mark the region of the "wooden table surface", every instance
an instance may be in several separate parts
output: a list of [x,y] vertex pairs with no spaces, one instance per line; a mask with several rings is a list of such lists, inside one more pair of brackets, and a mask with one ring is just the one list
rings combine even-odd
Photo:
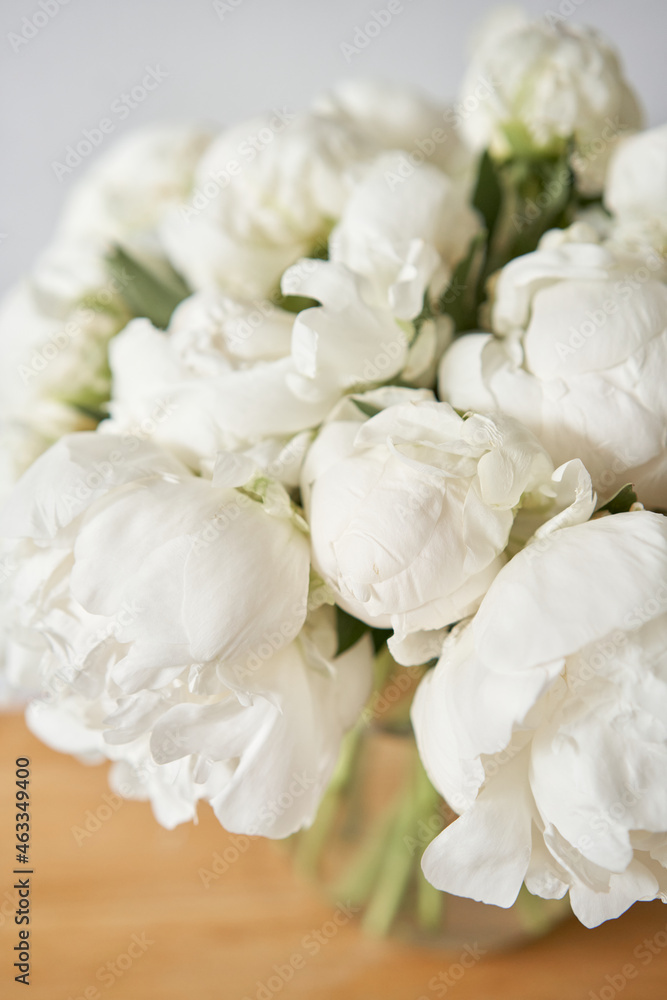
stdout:
[[[539,942],[506,954],[484,956],[449,988],[433,979],[453,966],[459,955],[364,937],[354,918],[338,917],[341,927],[318,947],[305,935],[331,925],[332,910],[311,887],[294,875],[284,851],[258,839],[205,888],[199,869],[214,873],[214,857],[230,844],[208,808],[202,809],[199,825],[185,825],[171,832],[159,828],[146,803],[125,802],[115,811],[103,808],[108,790],[105,767],[88,767],[44,747],[28,731],[18,714],[0,719],[0,998],[28,997],[32,1000],[191,1000],[331,1000],[428,1000],[447,995],[459,1000],[609,1000],[663,1000],[667,995],[667,910],[661,903],[639,904],[621,918],[590,932],[571,920]],[[33,956],[30,989],[14,981],[13,957],[19,929],[13,922],[15,758],[31,757],[32,849],[31,951]],[[78,843],[75,834],[90,818],[100,812],[99,829]],[[284,985],[273,967],[285,970],[293,959],[298,968]],[[635,974],[624,983],[623,967],[631,964]]]

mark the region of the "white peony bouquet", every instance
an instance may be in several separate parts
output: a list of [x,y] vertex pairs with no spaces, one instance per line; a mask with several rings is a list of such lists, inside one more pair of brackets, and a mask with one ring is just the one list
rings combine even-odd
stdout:
[[[148,800],[166,828],[194,818],[202,800],[233,833],[283,838],[326,822],[349,784],[362,735],[378,722],[377,699],[384,689],[402,693],[391,724],[413,734],[421,763],[396,821],[404,839],[440,807],[423,859],[424,874],[435,889],[510,908],[521,892],[569,902],[587,927],[617,916],[636,900],[667,899],[667,128],[642,131],[639,105],[612,49],[592,30],[505,13],[493,17],[478,36],[459,100],[442,107],[398,87],[356,82],[342,85],[299,115],[281,108],[216,135],[194,128],[155,128],[125,137],[74,189],[51,247],[0,307],[0,630],[4,702],[28,701],[27,724],[49,745],[88,761],[111,760],[110,783],[119,794]],[[387,926],[412,877],[391,838],[382,841],[385,887],[372,906]],[[433,896],[420,895],[420,913],[434,916]]]

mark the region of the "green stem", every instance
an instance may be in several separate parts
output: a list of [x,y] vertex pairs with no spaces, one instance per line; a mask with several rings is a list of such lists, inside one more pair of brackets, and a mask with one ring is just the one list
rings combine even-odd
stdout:
[[439,923],[441,912],[441,895],[426,883],[421,872],[420,859],[421,851],[414,849],[421,844],[425,845],[440,798],[427,777],[415,749],[413,769],[398,807],[394,828],[388,843],[376,886],[364,918],[364,926],[374,934],[383,935],[389,931],[401,906],[413,875],[417,881],[417,907],[420,921],[425,928],[432,929]]
[[317,818],[311,827],[299,834],[295,856],[295,863],[299,870],[308,875],[315,875],[332,828],[341,809],[342,804],[352,787],[359,769],[361,745],[365,727],[361,723],[349,732],[343,741],[341,752],[334,774],[318,811]]
[[545,933],[554,923],[561,919],[563,913],[569,910],[569,901],[567,896],[559,900],[548,900],[531,894],[524,885],[519,892],[515,906],[522,927],[533,935],[538,936]]
[[[429,884],[421,871],[421,850],[417,855],[416,879],[417,883],[417,915],[420,926],[426,930],[432,931],[438,928],[441,922],[444,906],[444,894]],[[441,804],[441,797],[431,783],[418,757],[417,757],[415,779],[418,805],[415,825],[417,834],[422,835],[425,828],[430,839],[438,833],[433,828],[432,820],[438,813],[438,808]]]
[[414,857],[406,847],[406,840],[413,834],[415,826],[414,796],[408,793],[402,802],[382,860],[381,871],[370,901],[362,922],[365,929],[374,935],[381,936],[386,935],[393,923],[401,904],[414,868]]
[[435,931],[440,927],[444,909],[444,894],[429,883],[420,870],[417,874],[417,913],[419,924],[425,931]]
[[334,885],[334,897],[341,899],[350,899],[355,905],[365,905],[378,878],[397,817],[397,810],[394,803],[390,810],[384,813],[373,825],[357,858],[342,880]]

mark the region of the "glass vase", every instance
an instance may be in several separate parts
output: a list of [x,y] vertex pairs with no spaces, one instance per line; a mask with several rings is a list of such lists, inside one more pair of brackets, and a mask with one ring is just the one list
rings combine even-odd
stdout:
[[515,947],[548,932],[570,914],[568,900],[543,900],[522,889],[515,904],[508,910],[440,892],[427,883],[421,870],[421,857],[426,846],[456,817],[431,785],[420,762],[409,720],[409,708],[415,686],[424,670],[386,667],[391,658],[385,656],[384,675],[360,723],[347,737],[338,766],[313,826],[291,838],[288,844],[297,870],[318,882],[334,902],[350,902],[360,908],[362,928],[376,936],[394,935],[408,941],[445,949],[459,949],[473,940],[484,950],[500,950]]

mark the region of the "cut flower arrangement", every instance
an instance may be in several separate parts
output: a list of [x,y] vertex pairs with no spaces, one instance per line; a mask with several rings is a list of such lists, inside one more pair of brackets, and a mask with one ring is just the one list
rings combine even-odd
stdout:
[[2,696],[7,704],[27,700],[27,724],[45,743],[88,762],[110,760],[113,790],[151,803],[157,821],[169,828],[195,818],[200,801],[235,835],[288,838],[302,864],[317,867],[322,849],[363,810],[363,749],[374,730],[400,734],[412,753],[409,775],[346,872],[348,892],[367,907],[367,925],[385,931],[411,898],[423,926],[438,926],[444,893],[510,908],[518,900],[564,900],[589,928],[620,914],[637,900],[667,899],[667,162],[667,126],[643,131],[640,107],[614,52],[594,31],[502,11],[480,30],[459,99],[441,107],[398,86],[346,82],[299,114],[280,109],[215,135],[197,128],[159,127],[131,134],[101,158],[72,191],[53,244],[0,308],[0,423]]

